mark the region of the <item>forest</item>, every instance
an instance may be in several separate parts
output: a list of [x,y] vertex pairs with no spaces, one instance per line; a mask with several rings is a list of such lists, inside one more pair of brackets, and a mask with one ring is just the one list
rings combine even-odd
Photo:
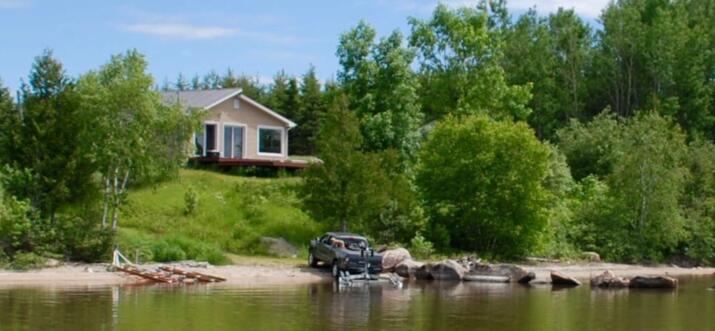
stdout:
[[422,254],[472,252],[493,259],[513,259],[528,256],[567,258],[592,250],[611,262],[674,262],[706,266],[715,260],[715,0],[619,0],[607,5],[596,24],[590,24],[567,8],[542,16],[534,10],[512,16],[504,0],[494,0],[456,9],[439,4],[428,18],[408,18],[409,32],[379,32],[363,20],[339,37],[336,53],[340,68],[334,79],[321,82],[312,66],[299,78],[278,71],[272,83],[264,86],[255,78],[228,70],[157,84],[147,72],[145,57],[133,50],[112,57],[105,66],[76,78],[69,77],[50,50],[38,56],[16,100],[6,88],[0,94],[0,260],[14,261],[55,254],[74,260],[90,261],[102,258],[109,248],[129,188],[151,185],[176,175],[185,162],[188,141],[202,114],[184,114],[179,108],[162,106],[156,91],[241,87],[244,93],[300,124],[290,132],[290,154],[316,156],[323,161],[305,170],[298,188],[304,210],[324,227],[365,233],[379,243],[405,245]]

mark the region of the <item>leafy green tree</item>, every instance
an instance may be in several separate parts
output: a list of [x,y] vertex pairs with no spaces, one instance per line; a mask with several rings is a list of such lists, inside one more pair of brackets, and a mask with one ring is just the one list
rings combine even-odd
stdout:
[[36,58],[29,76],[29,83],[21,86],[19,107],[8,108],[6,101],[2,111],[2,138],[0,142],[2,150],[2,161],[15,170],[31,172],[31,176],[25,177],[34,181],[21,186],[5,186],[8,191],[22,200],[26,199],[46,217],[54,218],[55,212],[64,204],[90,198],[95,188],[92,181],[93,168],[90,159],[83,153],[81,148],[86,142],[82,141],[80,134],[86,130],[84,118],[79,108],[79,98],[73,81],[66,75],[61,63],[54,58],[51,51],[47,50]]
[[408,167],[415,157],[419,138],[418,130],[423,121],[417,94],[419,86],[417,78],[410,66],[414,58],[414,53],[403,45],[403,36],[397,31],[375,43],[376,31],[362,20],[358,25],[341,36],[337,54],[342,67],[338,75],[339,81],[350,100],[351,108],[356,111],[361,123],[361,130],[365,139],[365,149],[373,151],[392,149],[399,151],[402,167]]
[[9,89],[3,86],[0,79],[0,164],[6,163],[9,161],[8,157],[13,145],[15,145],[16,136],[14,134],[19,126],[20,118],[19,113],[16,109],[11,95]]
[[517,19],[515,24],[505,32],[504,55],[502,62],[509,84],[524,85],[531,83],[533,88],[533,97],[530,102],[530,107],[534,110],[529,114],[528,121],[539,137],[550,137],[551,133],[559,126],[557,119],[560,106],[555,93],[559,89],[554,73],[558,71],[557,60],[552,50],[552,40],[546,19],[538,17],[536,11],[531,9]]
[[503,65],[507,75],[509,83],[518,85],[533,84],[533,96],[530,105],[533,110],[529,117],[529,122],[536,130],[539,137],[548,139],[553,137],[555,131],[566,124],[569,119],[582,117],[587,86],[585,74],[590,62],[592,39],[589,27],[571,10],[560,9],[546,18],[539,17],[533,8],[522,15],[512,27],[505,32],[505,40]]
[[710,264],[715,263],[715,146],[711,141],[699,140],[690,143],[687,162],[690,173],[687,179],[681,204],[685,219],[686,236],[680,244],[680,252],[700,263]]
[[596,116],[591,122],[583,123],[572,119],[568,125],[557,132],[559,150],[564,153],[574,178],[580,180],[590,175],[594,175],[603,178],[612,173],[616,160],[619,156],[616,145],[623,139],[624,124],[612,112],[606,111]]
[[450,9],[446,5],[439,4],[429,20],[410,19],[411,31],[410,44],[418,49],[418,57],[421,70],[421,95],[423,108],[430,118],[435,119],[450,113],[463,114],[486,114],[499,119],[526,119],[530,112],[528,105],[531,95],[529,85],[508,85],[501,62],[503,53],[500,29],[490,28],[490,15],[485,7]]
[[658,260],[673,250],[683,234],[683,218],[679,208],[679,200],[683,192],[687,171],[683,164],[687,149],[684,136],[679,127],[670,120],[652,112],[646,112],[636,116],[628,125],[623,137],[618,143],[619,155],[612,174],[607,179],[613,193],[616,213],[623,221],[621,225],[629,230],[630,237],[623,238],[623,242],[631,242],[634,246],[630,258]]
[[690,135],[705,134],[711,137],[715,123],[713,99],[715,84],[710,77],[714,63],[712,54],[708,50],[712,48],[712,19],[703,14],[713,11],[689,1],[634,0],[614,2],[606,8],[602,16],[603,28],[599,33],[599,43],[595,53],[592,74],[593,93],[591,111],[599,111],[608,103],[617,115],[632,117],[637,109],[652,109],[676,119]]
[[331,228],[363,232],[382,242],[408,241],[419,228],[421,219],[417,202],[406,177],[392,168],[398,167],[397,157],[389,152],[365,152],[362,147],[363,139],[359,129],[359,122],[354,113],[348,110],[348,100],[344,97],[338,97],[326,114],[316,142],[317,151],[322,162],[311,166],[304,173],[303,195],[305,207],[311,215]]
[[179,106],[167,107],[162,105],[158,94],[152,89],[153,79],[146,71],[147,64],[143,56],[134,49],[122,54],[113,56],[99,71],[88,73],[81,77],[79,84],[82,97],[82,110],[88,114],[89,126],[93,129],[86,132],[85,141],[90,142],[85,152],[92,156],[98,172],[101,176],[101,183],[104,193],[103,204],[102,227],[116,228],[119,216],[119,209],[123,203],[129,181],[148,182],[158,177],[170,176],[178,171],[178,166],[184,161],[187,154],[190,133],[195,129],[196,123],[186,118]]
[[426,140],[420,152],[416,181],[422,195],[430,221],[429,228],[431,240],[442,250],[449,248],[486,253],[504,257],[520,256],[535,248],[539,235],[546,225],[545,205],[548,195],[543,183],[549,166],[549,150],[537,140],[532,129],[522,122],[494,121],[484,115],[465,117],[448,116],[435,127]]

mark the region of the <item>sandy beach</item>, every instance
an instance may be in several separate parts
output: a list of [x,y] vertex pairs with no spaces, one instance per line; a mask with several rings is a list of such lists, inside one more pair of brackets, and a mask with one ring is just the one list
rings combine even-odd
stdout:
[[[331,282],[329,271],[325,268],[314,269],[300,264],[261,262],[255,261],[241,262],[235,265],[198,267],[189,267],[184,264],[162,264],[175,266],[187,271],[193,271],[226,278],[226,285],[245,286],[261,286]],[[142,283],[140,278],[119,272],[107,271],[107,264],[66,264],[56,267],[25,271],[0,270],[0,287],[29,286],[79,286],[124,285]],[[648,266],[606,263],[583,263],[575,264],[553,263],[545,263],[533,265],[519,265],[530,271],[534,271],[537,277],[534,282],[539,283],[548,283],[550,270],[557,271],[581,280],[586,281],[605,270],[610,270],[622,277],[667,275],[672,277],[715,276],[715,268],[681,268],[674,266]],[[159,264],[141,265],[141,267],[148,270],[157,268]]]

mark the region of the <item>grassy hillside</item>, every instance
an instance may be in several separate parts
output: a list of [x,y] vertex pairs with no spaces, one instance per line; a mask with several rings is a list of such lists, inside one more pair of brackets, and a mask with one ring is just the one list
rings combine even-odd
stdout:
[[[262,249],[258,243],[261,236],[282,237],[299,247],[304,247],[309,239],[320,233],[320,227],[301,210],[296,190],[300,182],[300,178],[247,178],[197,170],[182,170],[178,179],[153,186],[130,191],[127,204],[123,211],[118,236],[119,247],[132,259],[138,251],[142,260],[164,261],[186,259],[207,260],[213,263],[228,263],[225,253],[251,254],[262,254]],[[193,190],[198,201],[192,213],[186,214],[186,194]]]

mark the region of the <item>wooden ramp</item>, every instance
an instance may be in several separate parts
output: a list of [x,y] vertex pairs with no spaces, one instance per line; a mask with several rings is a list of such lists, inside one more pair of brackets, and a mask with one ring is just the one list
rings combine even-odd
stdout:
[[149,271],[140,269],[123,256],[116,248],[113,255],[113,260],[112,265],[119,271],[148,280],[152,282],[172,284],[185,283],[192,283],[201,282],[205,283],[212,282],[222,282],[227,280],[224,278],[193,272],[185,271],[175,267],[165,266],[161,266],[155,271]]

